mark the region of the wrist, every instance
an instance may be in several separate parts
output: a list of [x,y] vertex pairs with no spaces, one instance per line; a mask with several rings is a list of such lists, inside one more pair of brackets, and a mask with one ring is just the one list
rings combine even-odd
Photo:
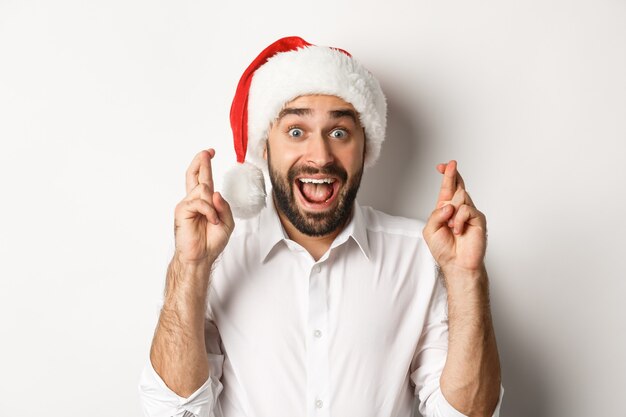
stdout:
[[178,250],[176,250],[170,262],[170,267],[175,269],[183,274],[195,274],[202,273],[207,270],[210,271],[212,266],[215,261],[216,257],[212,257],[208,255],[202,258],[194,259],[189,259],[182,255],[182,253]]
[[175,266],[180,269],[183,269],[191,271],[200,270],[207,268],[210,268],[217,258],[217,256],[213,256],[208,254],[206,256],[198,258],[189,258],[184,255],[179,249],[175,249],[175,252],[173,256],[170,264]]
[[213,262],[207,258],[196,261],[186,261],[182,259],[177,251],[173,257],[168,267],[165,292],[165,302],[179,304],[182,300],[183,304],[198,302],[204,303],[205,301],[210,278],[210,274]]
[[462,298],[466,298],[471,294],[488,296],[488,291],[489,283],[487,271],[483,263],[479,268],[473,269],[454,267],[441,268],[441,272],[449,297],[458,296],[465,296]]
[[468,284],[473,283],[479,283],[487,280],[487,270],[483,262],[475,267],[470,268],[456,265],[440,265],[439,268],[442,275],[447,283],[455,284],[456,283],[464,283]]

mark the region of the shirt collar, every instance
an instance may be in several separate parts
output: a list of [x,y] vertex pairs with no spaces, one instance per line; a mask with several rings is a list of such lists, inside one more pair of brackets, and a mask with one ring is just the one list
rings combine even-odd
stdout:
[[264,262],[271,251],[279,242],[287,240],[288,237],[282,226],[270,192],[266,200],[266,208],[262,210],[259,220],[259,227],[258,231],[260,256],[261,261]]
[[[267,196],[266,207],[261,213],[259,219],[259,248],[261,261],[264,262],[270,253],[278,243],[289,239],[283,227],[279,217],[271,193]],[[364,256],[370,260],[370,252],[365,221],[361,206],[355,201],[351,218],[348,223],[335,239],[331,245],[331,249],[345,243],[350,237],[356,242]]]
[[364,215],[363,215],[361,206],[355,201],[351,218],[343,229],[335,239],[331,245],[331,249],[342,244],[351,238],[356,242],[364,256],[369,260],[370,258],[370,250],[367,236],[367,232]]

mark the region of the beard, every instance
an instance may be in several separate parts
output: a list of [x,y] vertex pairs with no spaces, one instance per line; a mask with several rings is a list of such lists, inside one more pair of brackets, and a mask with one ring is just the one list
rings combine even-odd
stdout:
[[[274,199],[278,208],[299,232],[309,236],[325,236],[344,226],[352,213],[352,209],[360,184],[363,172],[363,164],[358,172],[349,178],[346,170],[336,164],[328,165],[321,169],[308,166],[293,166],[288,170],[286,178],[272,168],[270,148],[268,142],[267,149],[268,169],[273,191]],[[341,179],[343,185],[336,198],[337,202],[335,208],[322,212],[305,212],[297,205],[293,187],[294,187],[296,177],[304,174],[309,175],[319,174],[336,176]]]

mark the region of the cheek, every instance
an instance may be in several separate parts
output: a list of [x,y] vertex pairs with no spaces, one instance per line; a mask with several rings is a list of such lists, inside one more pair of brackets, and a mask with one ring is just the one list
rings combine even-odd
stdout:
[[344,168],[353,173],[359,171],[363,165],[364,157],[364,147],[361,145],[353,148],[344,150],[341,154],[341,160]]
[[[299,155],[287,146],[283,146],[277,141],[269,141],[265,153],[266,160],[271,163],[272,168],[279,173],[285,174],[291,166],[297,163]],[[269,153],[268,150],[268,145],[269,147]]]
[[279,159],[282,166],[289,166],[300,163],[305,157],[305,150],[302,144],[294,143],[282,142],[284,143],[278,143],[276,147],[277,148],[276,152],[274,146],[271,147],[271,156],[273,161]]

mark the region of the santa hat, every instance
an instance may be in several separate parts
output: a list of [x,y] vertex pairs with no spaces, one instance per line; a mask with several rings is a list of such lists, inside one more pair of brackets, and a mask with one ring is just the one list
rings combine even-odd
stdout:
[[365,167],[372,166],[378,158],[386,130],[386,101],[378,81],[346,51],[336,48],[315,46],[298,37],[287,37],[278,40],[266,48],[247,68],[240,79],[231,108],[230,119],[238,165],[226,174],[223,187],[223,193],[236,217],[249,218],[257,214],[265,205],[265,191],[263,169],[267,166],[263,158],[264,148],[270,127],[286,104],[299,96],[315,94],[334,95],[351,104],[358,113],[361,124],[364,128],[366,141]]

